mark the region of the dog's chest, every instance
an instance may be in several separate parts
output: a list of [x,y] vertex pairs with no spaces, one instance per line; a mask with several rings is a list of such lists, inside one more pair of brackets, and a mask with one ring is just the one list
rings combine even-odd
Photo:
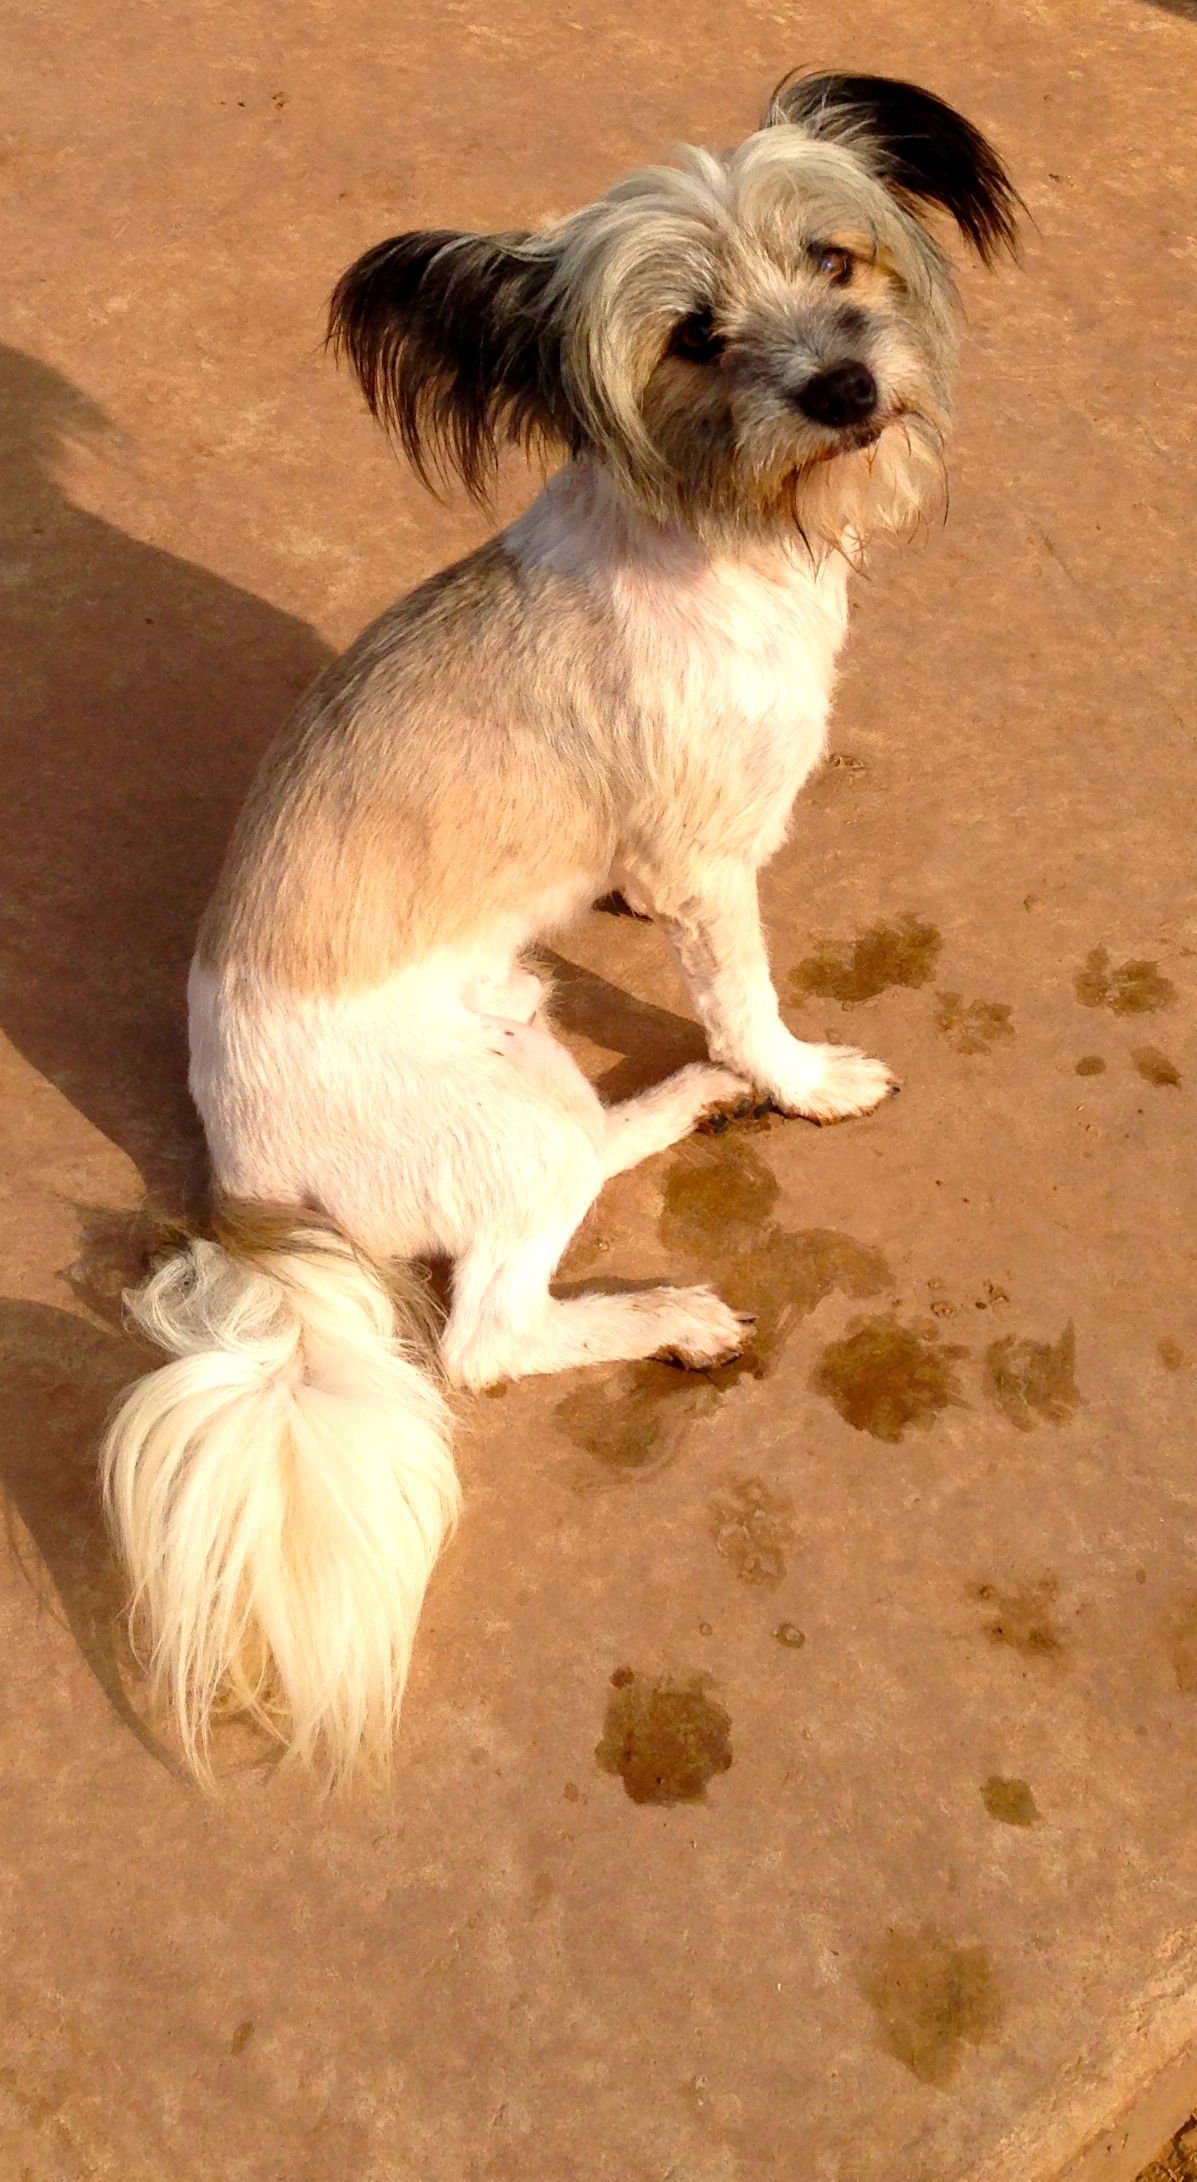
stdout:
[[676,569],[659,567],[623,572],[614,589],[636,708],[655,737],[680,738],[693,753],[709,742],[726,762],[731,755],[753,775],[792,795],[822,754],[836,662],[847,624],[846,567],[839,561],[814,571],[779,557],[774,566],[750,567],[728,562]]

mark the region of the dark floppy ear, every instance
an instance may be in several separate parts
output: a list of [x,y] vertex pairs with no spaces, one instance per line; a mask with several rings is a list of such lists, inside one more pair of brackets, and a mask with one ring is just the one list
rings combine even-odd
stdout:
[[897,79],[830,73],[785,80],[771,101],[766,121],[795,123],[820,136],[845,143],[864,154],[888,187],[900,198],[945,209],[986,264],[992,264],[1002,246],[1014,254],[1017,247],[1016,216],[1022,205],[996,152],[981,133],[952,107],[919,87]]
[[579,431],[562,389],[561,332],[548,298],[555,264],[551,252],[527,247],[532,238],[516,234],[491,237],[452,231],[424,231],[397,236],[372,248],[342,275],[331,299],[328,338],[336,354],[349,358],[374,416],[397,437],[425,484],[455,472],[475,498],[484,500],[502,444],[555,440],[573,446]]

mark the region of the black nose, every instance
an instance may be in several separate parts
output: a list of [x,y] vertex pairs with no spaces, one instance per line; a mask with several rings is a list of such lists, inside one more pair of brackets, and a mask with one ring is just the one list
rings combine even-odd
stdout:
[[793,396],[798,408],[813,421],[829,427],[845,427],[862,423],[872,415],[877,404],[878,390],[873,374],[864,364],[857,361],[843,361],[825,369],[807,381]]

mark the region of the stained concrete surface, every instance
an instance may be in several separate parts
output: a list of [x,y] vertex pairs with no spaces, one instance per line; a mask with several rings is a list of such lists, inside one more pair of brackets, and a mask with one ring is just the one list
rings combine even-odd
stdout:
[[[274,2182],[607,2182],[1036,2182],[1133,2175],[1192,2107],[1197,2026],[1197,1528],[1190,1143],[1194,1065],[1189,435],[1197,24],[1180,0],[825,5],[504,5],[78,5],[69,24],[6,0],[3,213],[3,1255],[3,1948],[0,2171],[28,2182]],[[206,1803],[179,1779],[124,1656],[90,1476],[100,1418],[137,1357],[117,1326],[134,1208],[184,1200],[198,1153],[182,1087],[181,984],[193,921],[254,758],[300,686],[378,606],[481,534],[477,516],[420,494],[319,352],[324,295],[361,247],[409,224],[521,225],[570,206],[677,136],[730,142],[796,61],[908,73],[956,100],[1004,147],[1034,218],[1022,271],[965,277],[969,320],[950,524],[862,583],[832,749],[766,889],[779,978],[796,1025],[883,1053],[906,1087],[873,1121],[824,1132],[781,1121],[688,1145],[611,1186],[576,1245],[565,1278],[709,1270],[767,1325],[758,1366],[693,1382],[660,1366],[516,1387],[462,1416],[467,1514],[430,1595],[393,1793],[329,1809],[228,1731],[222,1795]],[[598,915],[562,951],[559,1008],[577,1052],[607,1089],[631,1088],[696,1050],[682,999],[651,928]]]

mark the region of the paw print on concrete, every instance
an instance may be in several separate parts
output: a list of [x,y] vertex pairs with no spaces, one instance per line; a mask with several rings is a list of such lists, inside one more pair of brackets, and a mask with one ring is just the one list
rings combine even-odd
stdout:
[[1156,961],[1132,959],[1115,968],[1106,947],[1098,947],[1091,950],[1082,969],[1077,974],[1074,981],[1076,996],[1083,1006],[1107,1008],[1111,1013],[1122,1016],[1149,1013],[1174,1005],[1177,990],[1168,978],[1160,974]]
[[966,1002],[958,992],[942,992],[937,995],[936,1026],[958,1053],[969,1055],[988,1053],[995,1043],[1014,1038],[1010,1005],[979,1000]]

